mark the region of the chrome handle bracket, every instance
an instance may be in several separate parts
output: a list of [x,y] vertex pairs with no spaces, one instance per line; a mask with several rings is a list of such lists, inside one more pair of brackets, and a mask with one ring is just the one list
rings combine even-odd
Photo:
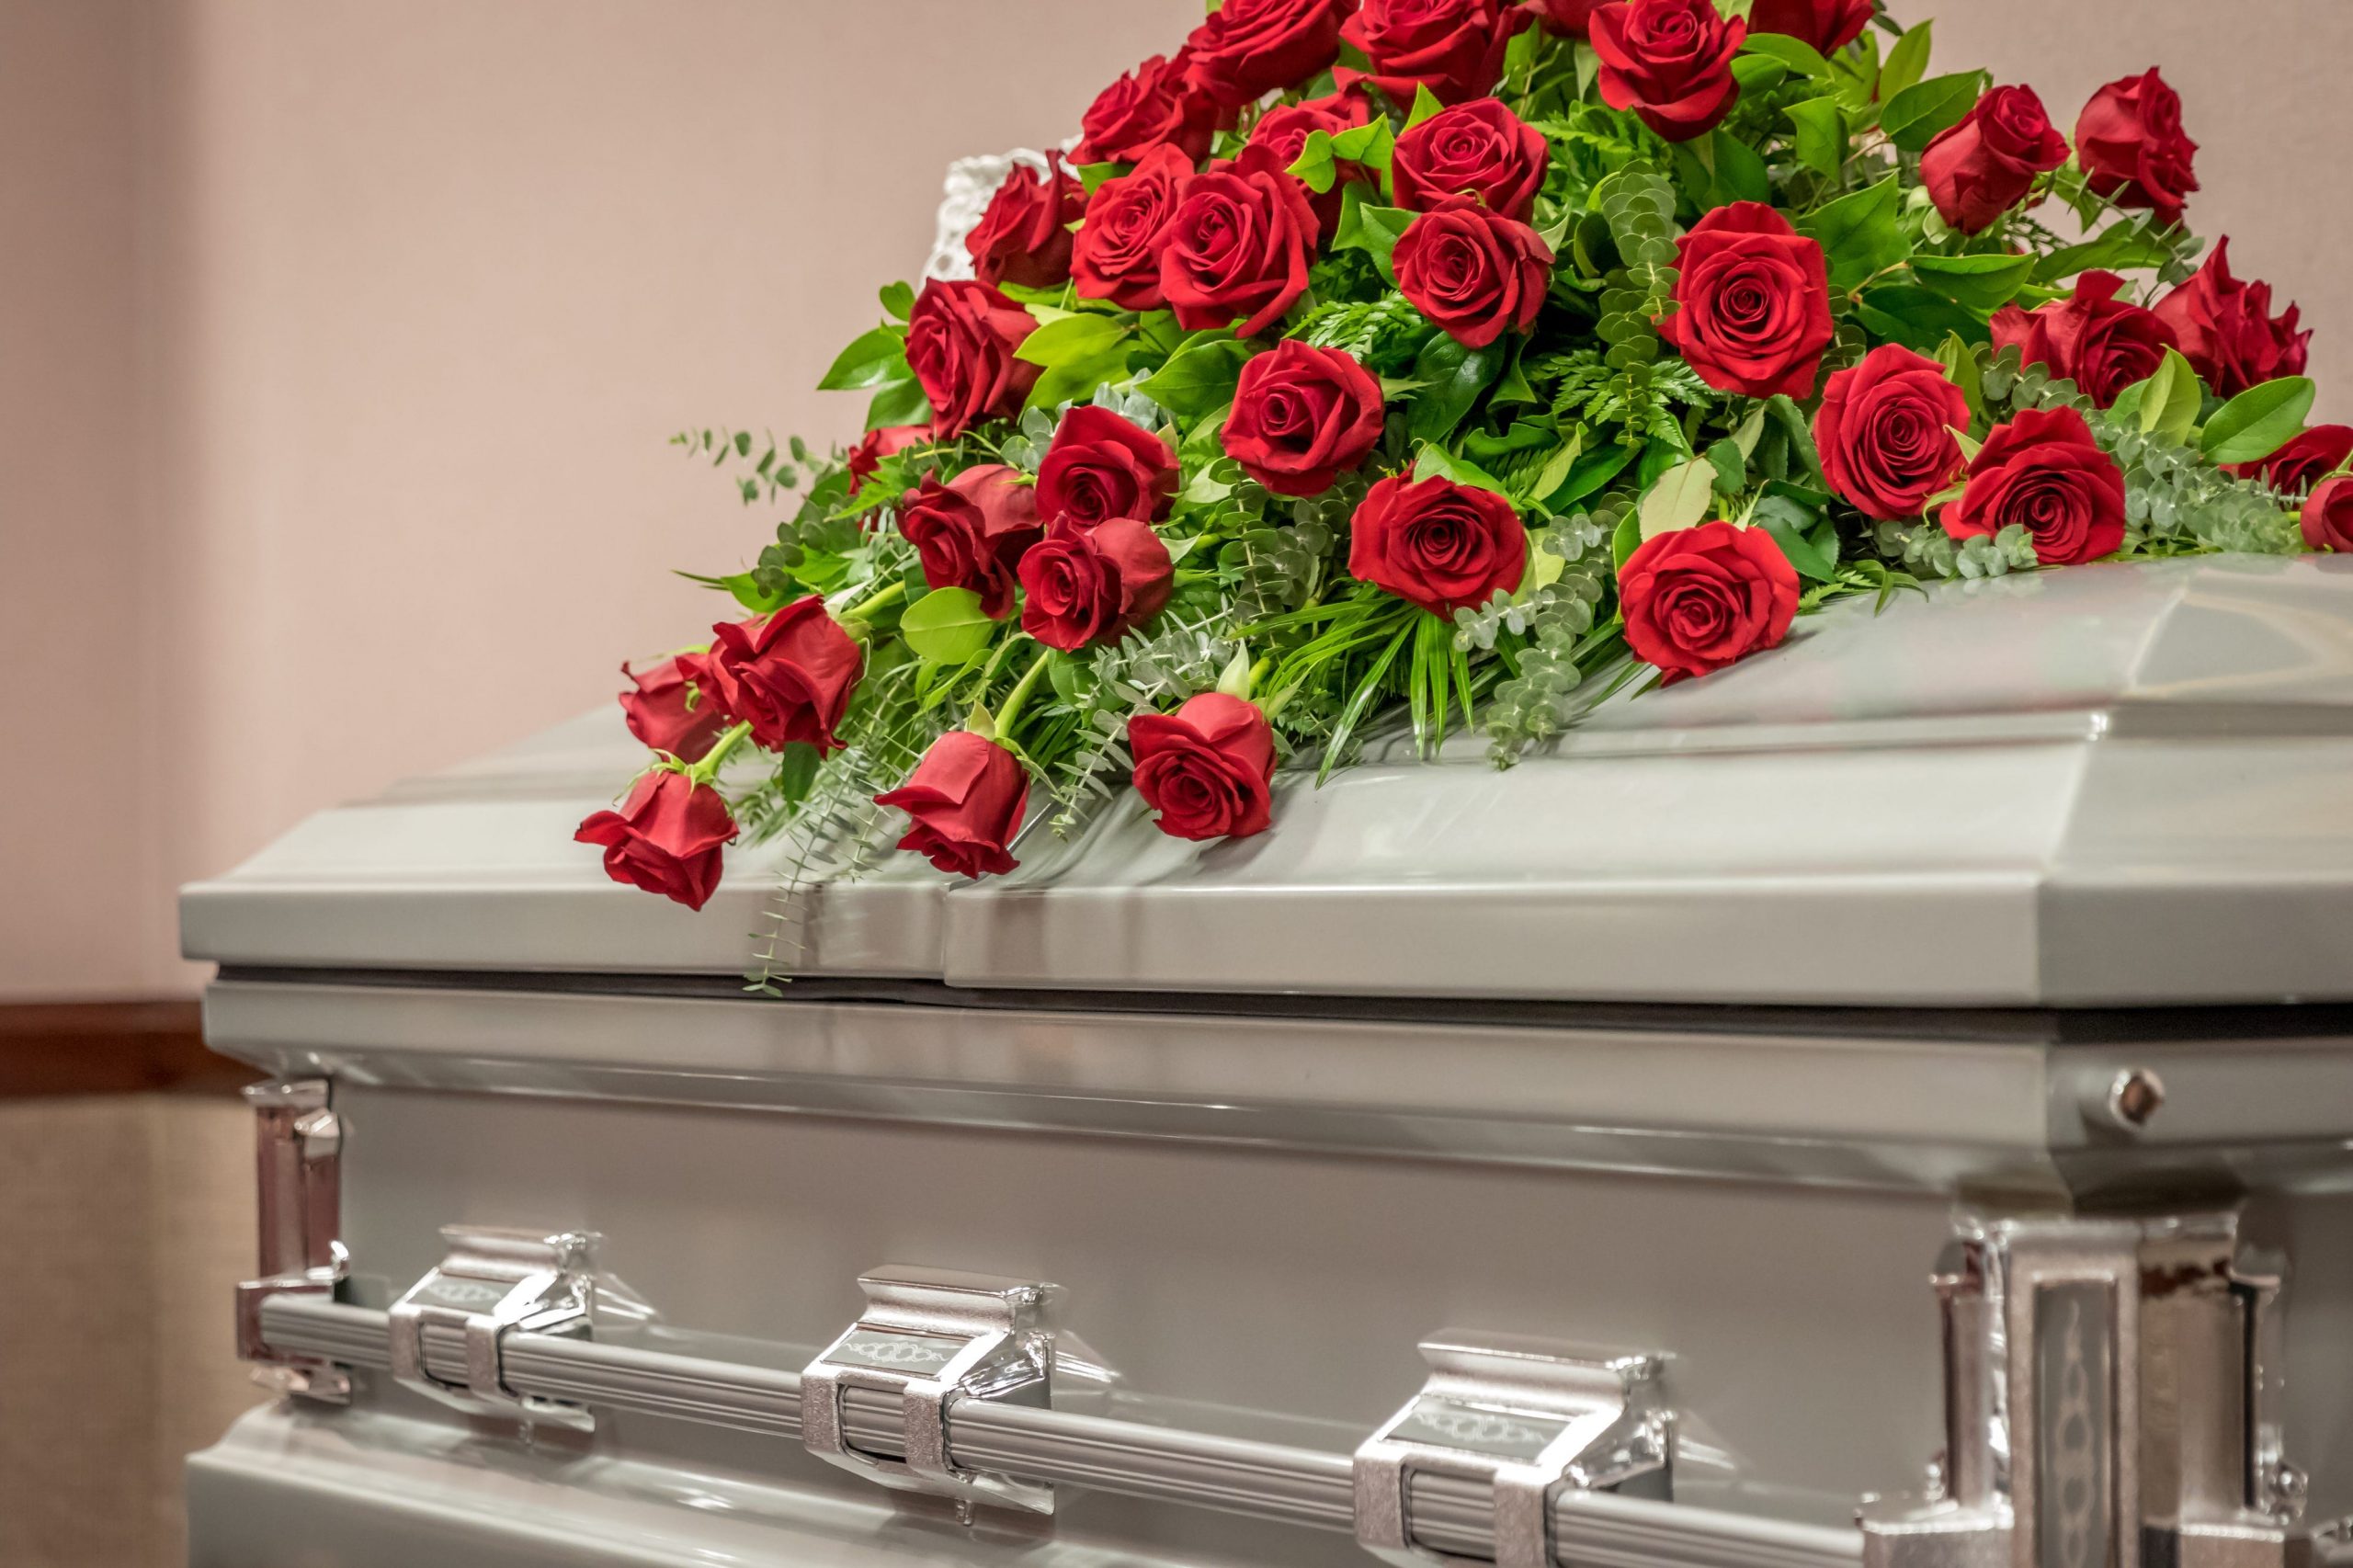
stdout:
[[[1403,1568],[1553,1568],[1552,1521],[1554,1500],[1563,1489],[1610,1491],[1661,1499],[1670,1497],[1675,1441],[1673,1414],[1660,1402],[1662,1358],[1504,1337],[1446,1334],[1421,1344],[1431,1374],[1420,1392],[1357,1450],[1353,1463],[1357,1540],[1373,1555]],[[1443,1473],[1483,1481],[1493,1488],[1495,1557],[1477,1561],[1442,1553],[1417,1541],[1411,1507],[1412,1480],[1418,1473]]]
[[[595,1414],[585,1405],[515,1393],[504,1378],[503,1340],[511,1331],[583,1338],[593,1338],[597,1289],[592,1260],[598,1237],[589,1233],[553,1233],[484,1227],[449,1226],[441,1230],[448,1254],[388,1311],[388,1329],[392,1376],[404,1387],[473,1415],[586,1431],[595,1428]],[[424,1344],[428,1328],[455,1329],[464,1340],[465,1381],[448,1382],[428,1370]]]
[[351,1397],[350,1370],[321,1358],[273,1351],[263,1337],[261,1304],[271,1296],[292,1294],[333,1301],[347,1271],[347,1256],[339,1237],[339,1176],[344,1129],[331,1103],[331,1083],[326,1079],[277,1080],[246,1087],[244,1095],[256,1115],[256,1146],[257,1277],[237,1284],[235,1312],[237,1356],[255,1369],[255,1380],[285,1393],[325,1403],[347,1404]]
[[[889,1266],[859,1278],[868,1303],[858,1319],[802,1372],[800,1392],[803,1442],[812,1454],[892,1488],[952,1498],[966,1511],[977,1505],[1039,1514],[1053,1513],[1052,1486],[960,1469],[949,1459],[947,1421],[952,1404],[966,1400],[1048,1408],[1056,1361],[1052,1311],[1060,1292],[1056,1286],[960,1272]],[[904,1458],[869,1453],[851,1445],[844,1410],[844,1393],[853,1388],[889,1393],[901,1403]]]

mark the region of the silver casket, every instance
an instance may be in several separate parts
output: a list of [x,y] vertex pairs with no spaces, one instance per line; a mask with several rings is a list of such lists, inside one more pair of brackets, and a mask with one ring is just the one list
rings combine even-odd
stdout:
[[1131,1565],[1483,1562],[1625,1568],[2241,1568],[2328,1560],[2353,1504],[2353,562],[2209,559],[1962,584],[1805,620],[1790,646],[1712,678],[1609,704],[1552,751],[1497,773],[1472,738],[1434,765],[1375,750],[1324,788],[1287,778],[1272,833],[1208,848],[1165,838],[1130,803],[1065,844],[1033,831],[1015,877],[953,884],[904,856],[788,914],[796,978],[770,999],[740,980],[779,885],[776,851],[745,851],[700,916],[610,882],[571,834],[639,765],[613,710],[318,818],[183,903],[188,951],[222,965],[206,1006],[213,1046],[275,1075],[256,1096],[264,1224],[240,1348],[287,1392],[189,1463],[194,1562],[211,1568],[725,1563]]

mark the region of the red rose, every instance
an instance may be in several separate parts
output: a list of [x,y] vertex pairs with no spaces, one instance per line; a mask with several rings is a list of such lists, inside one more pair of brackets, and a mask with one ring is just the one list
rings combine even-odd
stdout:
[[1254,357],[1245,364],[1222,436],[1224,449],[1254,480],[1278,494],[1298,497],[1316,495],[1330,488],[1340,472],[1357,466],[1380,440],[1384,424],[1384,397],[1381,382],[1347,352],[1285,338],[1271,351]]
[[940,440],[953,437],[982,418],[1017,415],[1040,370],[1014,358],[1014,351],[1037,325],[1028,312],[993,287],[979,281],[928,281],[910,313],[907,350],[908,360],[934,409],[932,434]]
[[716,889],[722,874],[722,846],[735,839],[738,828],[716,788],[696,783],[682,772],[659,767],[641,777],[619,812],[600,811],[582,821],[574,841],[604,846],[604,869],[611,880],[660,894],[699,911]]
[[2321,481],[2353,460],[2353,426],[2324,425],[2305,430],[2267,459],[2231,467],[2229,471],[2239,477],[2258,481],[2283,494],[2309,493]]
[[1549,289],[1553,253],[1531,227],[1487,209],[1472,197],[1451,198],[1413,219],[1396,243],[1392,256],[1399,291],[1423,313],[1469,348],[1486,347],[1509,330],[1526,331],[1533,324]]
[[897,847],[922,854],[940,871],[970,877],[1010,872],[1017,866],[1007,846],[1020,827],[1026,809],[1029,779],[1020,762],[1007,750],[978,733],[956,730],[936,741],[903,786],[874,798],[878,804],[904,811],[914,820]]
[[1139,163],[1162,145],[1180,150],[1190,165],[1208,153],[1217,114],[1216,106],[1193,85],[1190,51],[1181,48],[1173,58],[1152,57],[1106,88],[1082,116],[1082,143],[1073,156],[1076,164]]
[[1025,165],[1016,165],[965,241],[978,280],[993,287],[1006,281],[1030,289],[1056,287],[1069,278],[1073,239],[1069,226],[1081,219],[1086,205],[1086,193],[1059,153],[1050,153],[1050,172],[1044,176]]
[[1400,474],[1376,482],[1351,518],[1350,574],[1442,617],[1460,608],[1478,608],[1518,588],[1527,570],[1528,533],[1508,500],[1490,491],[1461,486],[1441,476],[1417,482]]
[[2342,476],[2327,480],[2314,491],[2301,513],[2301,528],[2307,546],[2313,551],[2325,550],[2340,553],[2353,553],[2353,482]]
[[2101,89],[2085,108],[2076,129],[2077,155],[2092,189],[2123,207],[2152,210],[2165,222],[2179,222],[2188,196],[2200,188],[2192,170],[2198,145],[2183,132],[2180,97],[2154,68],[2143,76],[2121,79]]
[[2032,536],[2039,562],[2045,565],[2075,564],[2112,554],[2122,546],[2125,528],[2125,481],[2118,463],[2097,446],[2084,417],[2073,409],[2021,410],[2011,422],[1996,427],[1971,465],[1965,494],[1944,507],[1939,519],[1948,535],[1956,540],[1995,535],[2012,524],[2024,526]]
[[2154,312],[2118,297],[2126,283],[2115,274],[2095,270],[2083,274],[2072,297],[2039,307],[2031,313],[2011,304],[1997,312],[1991,322],[1991,339],[1997,354],[2014,344],[2021,348],[2025,362],[2044,364],[2102,408],[2109,407],[2121,391],[2154,373],[2176,341],[2175,331]]
[[1306,293],[1319,224],[1302,183],[1286,174],[1214,169],[1188,179],[1165,235],[1161,287],[1180,324],[1189,331],[1224,327],[1243,317],[1236,335],[1247,337],[1264,331]]
[[1613,108],[1633,111],[1649,128],[1671,142],[1687,142],[1707,133],[1722,121],[1739,100],[1739,87],[1730,66],[1747,34],[1747,23],[1721,18],[1711,0],[1616,0],[1593,11],[1590,39],[1600,62],[1598,80],[1604,100]]
[[1064,519],[1090,528],[1114,517],[1133,517],[1154,522],[1168,516],[1181,474],[1176,455],[1167,441],[1108,409],[1090,404],[1074,408],[1059,426],[1038,472],[1037,499],[1040,515],[1049,522]]
[[1130,721],[1129,738],[1135,763],[1132,780],[1139,794],[1155,812],[1162,832],[1192,841],[1251,836],[1266,830],[1271,820],[1271,781],[1277,761],[1271,728],[1262,710],[1253,703],[1220,691],[1193,696],[1173,715],[1140,713]]
[[1544,25],[1551,30],[1563,35],[1580,39],[1588,37],[1590,20],[1593,11],[1605,0],[1529,0]]
[[1868,27],[1875,12],[1874,0],[1756,0],[1750,12],[1751,30],[1788,35],[1802,40],[1827,57],[1858,40]]
[[2276,320],[2271,315],[2272,291],[2268,282],[2239,282],[2230,274],[2227,236],[2220,242],[2199,273],[2159,302],[2154,312],[2177,334],[2182,353],[2218,395],[2228,398],[2273,379],[2303,374],[2312,332],[2298,332],[2300,307],[2292,304]]
[[636,689],[620,694],[627,726],[637,739],[654,750],[671,754],[688,763],[701,758],[728,722],[719,704],[703,653],[684,653],[665,660],[643,674],[633,673],[625,663],[621,670]]
[[[1341,27],[1341,39],[1361,51],[1372,65],[1368,80],[1401,108],[1410,107],[1425,85],[1443,103],[1457,104],[1489,95],[1501,78],[1505,53],[1512,38],[1535,19],[1525,10],[1506,7],[1502,0],[1363,0],[1362,6]],[[1342,76],[1343,85],[1358,74],[1350,71]]]
[[1195,85],[1225,109],[1237,109],[1274,89],[1292,87],[1331,66],[1338,52],[1341,16],[1348,0],[1228,0],[1196,28],[1188,40]]
[[1034,487],[1017,482],[1015,471],[1004,465],[985,465],[967,470],[945,485],[928,475],[900,506],[899,530],[916,547],[926,584],[933,589],[961,587],[979,594],[984,614],[1000,620],[1010,613],[1019,557],[1043,536]]
[[1397,205],[1414,210],[1428,210],[1455,196],[1473,196],[1505,217],[1526,220],[1544,182],[1551,158],[1546,140],[1495,98],[1484,98],[1446,109],[1404,133],[1396,142],[1392,157],[1392,176]]
[[1673,298],[1677,309],[1660,321],[1659,331],[1711,388],[1761,398],[1784,393],[1802,400],[1813,392],[1821,358],[1834,336],[1825,260],[1821,246],[1768,205],[1743,202],[1712,210],[1679,244],[1679,276]]
[[1146,154],[1131,174],[1105,181],[1094,193],[1074,245],[1073,274],[1076,292],[1080,297],[1108,300],[1125,310],[1152,311],[1166,305],[1160,282],[1165,235],[1186,183],[1194,172],[1191,159],[1176,146],[1163,146]]
[[1813,429],[1831,489],[1870,517],[1888,520],[1919,516],[1928,498],[1947,486],[1965,466],[1955,429],[1966,429],[1972,418],[1967,398],[1938,364],[1897,344],[1874,348],[1859,365],[1832,374]]
[[1800,596],[1799,576],[1768,530],[1716,521],[1654,536],[1632,553],[1620,570],[1619,586],[1627,644],[1637,657],[1666,672],[1668,683],[1710,673],[1782,642],[1793,621]]
[[2041,100],[2029,87],[1995,87],[1984,95],[1967,117],[1932,140],[1922,154],[1921,175],[1945,222],[1964,234],[1978,234],[2027,199],[2039,175],[2063,165],[2071,153],[2067,141],[2051,123]]
[[[1249,141],[1233,160],[1233,168],[1240,173],[1269,172],[1286,174],[1302,154],[1310,135],[1318,130],[1334,136],[1368,123],[1370,107],[1362,99],[1336,95],[1324,98],[1275,108],[1264,114],[1254,127]],[[1328,192],[1306,194],[1317,217],[1320,237],[1328,240],[1336,231],[1347,183],[1374,183],[1373,173],[1361,165],[1342,160],[1335,165],[1336,177]]]
[[1022,629],[1036,641],[1065,653],[1116,641],[1159,612],[1173,592],[1173,563],[1165,544],[1148,522],[1131,517],[1115,517],[1088,528],[1066,518],[1051,525],[1044,540],[1023,555],[1017,573],[1027,595],[1022,619]]
[[717,625],[708,666],[722,710],[751,726],[751,740],[772,752],[799,740],[828,752],[843,744],[835,736],[860,672],[863,658],[858,644],[826,614],[822,598],[812,595],[765,617]]
[[921,426],[899,426],[869,430],[847,454],[846,464],[854,490],[861,485],[876,472],[882,460],[931,438],[928,427]]

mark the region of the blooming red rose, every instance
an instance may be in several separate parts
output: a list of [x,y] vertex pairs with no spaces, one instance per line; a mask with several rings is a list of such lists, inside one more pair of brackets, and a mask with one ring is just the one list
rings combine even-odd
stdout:
[[1007,281],[1030,289],[1056,287],[1069,278],[1073,240],[1070,225],[1080,220],[1087,204],[1086,192],[1059,153],[1049,153],[1050,170],[1045,176],[1025,165],[1016,165],[995,194],[965,243],[978,280],[993,287]]
[[642,674],[632,672],[625,663],[621,669],[635,689],[620,694],[627,726],[637,739],[654,750],[668,753],[687,762],[698,761],[729,722],[719,705],[702,653],[684,653],[665,660]]
[[700,910],[717,888],[722,873],[722,846],[736,838],[737,827],[717,789],[693,781],[685,773],[665,767],[642,775],[620,810],[597,812],[581,822],[574,841],[603,846],[605,871],[612,880],[665,896],[693,910]]
[[1525,220],[1533,207],[1548,170],[1550,154],[1546,140],[1498,100],[1484,97],[1444,110],[1404,132],[1397,141],[1392,156],[1392,176],[1397,205],[1414,210],[1427,210],[1456,196],[1473,196],[1505,217]]
[[1011,611],[1018,560],[1043,534],[1034,487],[1018,482],[1015,471],[1002,464],[970,468],[944,485],[929,475],[901,505],[899,529],[916,548],[926,584],[934,589],[957,587],[979,594],[983,612],[992,619],[1004,619]]
[[1457,196],[1414,218],[1396,243],[1392,257],[1399,291],[1428,318],[1470,348],[1486,347],[1508,331],[1527,331],[1533,324],[1549,289],[1553,253],[1530,226],[1491,210],[1473,198]]
[[854,489],[864,484],[877,471],[882,460],[931,438],[928,427],[921,426],[898,426],[870,429],[848,452],[846,464]]
[[1175,714],[1140,713],[1130,721],[1129,738],[1135,763],[1133,780],[1139,794],[1156,813],[1162,832],[1192,841],[1251,836],[1266,830],[1271,821],[1271,781],[1277,761],[1271,727],[1261,710],[1253,703],[1220,691],[1192,696]]
[[1235,110],[1274,89],[1290,87],[1312,78],[1333,63],[1338,53],[1341,18],[1348,0],[1228,0],[1196,28],[1188,40],[1194,84],[1222,108]]
[[1052,524],[1043,541],[1026,552],[1017,571],[1027,596],[1022,617],[1022,629],[1036,641],[1065,653],[1116,641],[1160,612],[1173,591],[1174,566],[1165,546],[1149,523],[1134,517],[1115,517],[1090,528],[1066,518]]
[[1207,154],[1211,142],[1218,107],[1193,84],[1190,51],[1180,49],[1174,57],[1153,56],[1104,89],[1082,117],[1082,142],[1073,156],[1076,164],[1139,163],[1158,147],[1170,146],[1181,151],[1190,165]]
[[859,646],[826,614],[822,598],[812,595],[766,616],[716,625],[708,666],[722,709],[750,725],[753,742],[772,752],[798,740],[829,752],[843,744],[835,736],[863,665]]
[[1970,466],[1965,494],[1944,507],[1939,519],[1948,535],[1956,540],[1995,535],[2009,525],[2024,526],[2032,537],[2039,562],[2045,565],[2076,564],[2112,554],[2122,546],[2125,528],[2125,480],[2117,461],[2097,446],[2083,415],[2072,409],[2020,410],[2012,421],[1995,428]]
[[[1504,5],[1504,0],[1366,0],[1341,28],[1341,40],[1360,51],[1371,64],[1368,79],[1399,107],[1410,107],[1423,86],[1445,104],[1457,104],[1489,95],[1501,78],[1505,53],[1513,36],[1535,20],[1531,13]],[[1349,71],[1342,76],[1344,85],[1358,74]]]
[[1875,12],[1874,0],[1756,0],[1750,12],[1750,25],[1753,31],[1781,34],[1800,39],[1825,56],[1836,52],[1859,38],[1868,27]]
[[1301,182],[1284,173],[1213,169],[1188,179],[1164,237],[1161,287],[1180,324],[1190,331],[1223,327],[1242,318],[1237,335],[1251,336],[1266,330],[1308,290],[1308,268],[1313,258],[1319,222]]
[[2302,532],[2307,546],[2313,551],[2325,550],[2339,553],[2353,553],[2353,480],[2340,476],[2325,481],[2313,494],[2300,514]]
[[[1336,95],[1293,105],[1280,105],[1264,114],[1253,128],[1248,142],[1233,161],[1235,170],[1242,173],[1270,172],[1286,174],[1300,157],[1311,134],[1318,130],[1334,136],[1367,123],[1371,110],[1363,98]],[[1336,233],[1347,183],[1374,184],[1374,173],[1359,164],[1343,160],[1335,164],[1335,179],[1328,192],[1308,192],[1308,199],[1317,217],[1320,237],[1327,241]]]
[[2299,332],[2300,307],[2292,304],[2278,319],[2271,316],[2272,290],[2267,282],[2241,282],[2233,278],[2227,259],[2228,237],[2222,239],[2198,274],[2159,301],[2154,312],[2177,334],[2182,353],[2218,395],[2228,398],[2271,379],[2304,373],[2311,331]]
[[1824,250],[1768,205],[1743,202],[1711,210],[1679,244],[1679,274],[1673,299],[1677,308],[1659,323],[1659,333],[1711,387],[1756,397],[1784,393],[1802,400],[1813,391],[1822,357],[1834,336]]
[[1783,642],[1794,619],[1800,596],[1800,578],[1767,529],[1715,521],[1654,536],[1630,555],[1620,574],[1619,587],[1627,643],[1637,657],[1665,671],[1669,683],[1711,673]]
[[2325,425],[2307,429],[2266,459],[2231,467],[2229,472],[2242,478],[2258,481],[2283,494],[2309,493],[2322,480],[2353,460],[2353,426]]
[[1028,312],[993,287],[974,280],[945,281],[928,281],[910,312],[907,358],[934,410],[932,434],[941,439],[954,437],[978,420],[1017,414],[1040,372],[1039,367],[1015,359],[1014,351],[1037,325]]
[[1029,778],[1017,758],[993,741],[968,731],[955,731],[936,741],[903,786],[874,798],[878,804],[907,812],[913,822],[897,847],[924,855],[938,870],[970,877],[1011,872],[1017,865],[1007,848],[1021,825],[1026,808]]
[[1462,486],[1440,476],[1416,482],[1400,474],[1376,482],[1352,517],[1349,570],[1353,576],[1443,617],[1461,608],[1477,608],[1518,588],[1526,574],[1529,544],[1526,528],[1507,500],[1491,491]]
[[1671,142],[1688,142],[1706,133],[1722,122],[1739,100],[1739,87],[1731,65],[1747,34],[1747,23],[1722,18],[1711,0],[1616,0],[1593,11],[1590,40],[1600,62],[1598,80],[1604,100],[1613,108],[1633,111],[1652,130]]
[[1149,311],[1165,307],[1160,278],[1165,236],[1184,187],[1194,172],[1191,159],[1176,146],[1164,146],[1147,153],[1130,175],[1107,180],[1096,189],[1074,244],[1073,271],[1075,291],[1080,297],[1108,300],[1126,310]]
[[2155,373],[2167,348],[2177,346],[2175,330],[2154,312],[2119,297],[2126,282],[2115,274],[2096,270],[2083,273],[2073,297],[2050,302],[2030,312],[2010,304],[1995,313],[1991,324],[1992,343],[1997,353],[2016,344],[2026,362],[2046,365],[2060,378],[2071,381],[2098,407],[2109,407],[2122,390]]
[[1604,0],[1529,0],[1540,19],[1549,29],[1563,35],[1581,39],[1588,36],[1591,15]]
[[2198,146],[2183,131],[2180,97],[2154,68],[2143,76],[2125,78],[2104,86],[2084,109],[2076,129],[2077,156],[2092,189],[2123,207],[2152,210],[2165,222],[2179,222],[2188,196],[2200,188],[2192,170]]
[[1938,363],[1897,344],[1873,349],[1859,365],[1831,375],[1814,425],[1816,441],[1832,489],[1868,517],[1888,520],[1919,516],[1929,497],[1948,486],[1965,463],[1954,429],[1966,429],[1972,417],[1966,396]]
[[1114,517],[1135,517],[1156,522],[1169,514],[1181,473],[1176,452],[1166,440],[1108,409],[1090,404],[1073,408],[1058,428],[1038,472],[1037,497],[1040,515],[1049,522],[1064,519],[1090,528]]
[[1224,449],[1253,479],[1278,494],[1310,497],[1329,489],[1340,472],[1357,466],[1380,440],[1384,424],[1384,397],[1381,382],[1347,352],[1286,338],[1269,352],[1255,356],[1245,364],[1222,436]]
[[1984,93],[1967,117],[1932,140],[1922,154],[1921,175],[1940,215],[1950,227],[1965,234],[1979,234],[2027,198],[2040,174],[2063,166],[2070,155],[2069,142],[2052,124],[2039,97],[2028,86],[2000,86]]

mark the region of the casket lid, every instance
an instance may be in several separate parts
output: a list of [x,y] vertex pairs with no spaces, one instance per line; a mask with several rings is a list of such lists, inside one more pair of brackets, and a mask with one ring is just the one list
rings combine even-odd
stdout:
[[[1161,835],[1131,798],[1068,845],[1033,829],[1016,876],[980,885],[949,882],[910,856],[815,897],[793,926],[800,973],[926,980],[956,987],[1720,1004],[2053,1006],[2353,999],[2353,561],[2218,557],[1957,583],[1804,619],[1786,648],[1702,681],[1610,702],[1555,747],[1498,773],[1467,735],[1433,764],[1379,750],[1319,790],[1309,777],[1279,780],[1275,830],[1245,842],[1197,846]],[[317,815],[234,872],[185,891],[185,949],[231,967],[735,976],[773,926],[783,855],[775,846],[735,853],[723,888],[701,915],[610,882],[572,829],[631,778],[642,757],[610,707],[489,757]]]

